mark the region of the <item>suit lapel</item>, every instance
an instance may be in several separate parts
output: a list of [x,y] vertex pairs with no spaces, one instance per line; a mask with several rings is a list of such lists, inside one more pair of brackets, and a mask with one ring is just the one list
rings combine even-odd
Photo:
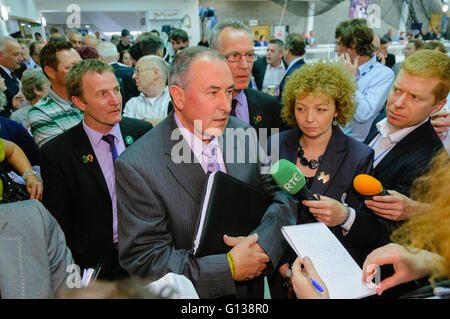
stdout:
[[430,120],[429,120],[417,128],[405,137],[390,150],[386,155],[378,164],[375,168],[377,172],[390,171],[391,163],[398,161],[402,161],[401,155],[402,157],[408,151],[406,149],[411,147],[411,145],[415,145],[418,137],[423,136],[427,134],[428,126],[431,126]]
[[314,193],[325,194],[329,186],[333,181],[333,179],[337,172],[346,153],[345,150],[345,137],[340,129],[333,127],[333,132],[321,162],[311,186],[311,191]]
[[262,113],[260,111],[259,104],[254,102],[254,97],[253,99],[252,93],[250,89],[245,89],[244,92],[245,95],[247,100],[249,116],[249,124],[252,125],[252,119],[258,115],[258,113]]
[[[88,137],[83,128],[82,122],[78,124],[74,130],[74,147],[72,151],[74,152],[74,156],[78,164],[79,171],[97,182],[101,185],[103,190],[109,195],[109,191],[107,187],[106,182],[104,177],[100,166],[94,151],[91,145]],[[92,161],[87,158],[90,154],[92,157]]]
[[[224,134],[218,138],[221,148],[226,168],[228,174],[234,177],[239,178],[241,166],[244,163],[237,163],[236,157],[238,148],[237,141],[233,134],[231,132],[227,132],[228,129],[235,129],[231,124],[232,118],[230,117],[227,127]],[[228,155],[228,160],[226,159]]]
[[126,118],[122,118],[122,120],[119,124],[122,137],[126,148],[133,144],[133,143],[140,137],[135,134],[136,133],[135,131]]
[[[184,139],[180,132],[174,131],[178,128],[175,121],[174,112],[168,115],[168,116],[163,129],[163,139],[165,154],[169,157],[168,168],[171,173],[177,182],[181,184],[184,189],[189,193],[192,198],[196,201],[201,197],[206,179],[206,175],[199,163],[193,162],[195,157],[195,156],[187,143]],[[185,163],[186,162],[176,163],[172,158],[172,150],[174,150],[174,155],[184,155],[185,159],[189,158],[191,162]],[[182,152],[189,152],[189,157],[188,157]],[[170,139],[173,135],[174,140]],[[181,153],[177,152],[181,149]]]

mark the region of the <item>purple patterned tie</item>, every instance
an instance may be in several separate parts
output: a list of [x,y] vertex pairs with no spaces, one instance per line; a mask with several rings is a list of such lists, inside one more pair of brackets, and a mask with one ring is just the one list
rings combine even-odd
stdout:
[[220,167],[218,163],[217,155],[217,145],[214,143],[210,142],[205,148],[202,153],[203,157],[203,161],[207,163],[207,171],[214,172],[220,171]]

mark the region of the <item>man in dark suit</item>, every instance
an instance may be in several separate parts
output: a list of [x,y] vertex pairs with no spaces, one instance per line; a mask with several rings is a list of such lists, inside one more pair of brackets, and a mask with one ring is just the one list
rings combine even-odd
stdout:
[[215,26],[212,32],[211,42],[211,48],[215,50],[224,56],[233,76],[234,86],[231,115],[236,117],[251,125],[256,129],[258,134],[260,134],[259,129],[267,129],[267,136],[271,135],[271,129],[279,129],[282,125],[280,115],[280,108],[279,103],[276,98],[264,93],[248,87],[250,82],[252,68],[257,56],[254,52],[253,43],[250,28],[239,20],[229,20]]
[[82,122],[45,144],[41,151],[42,156],[41,173],[46,185],[43,202],[58,221],[66,236],[68,245],[72,250],[75,262],[82,268],[95,267],[99,262],[102,267],[98,278],[111,280],[123,277],[127,273],[119,266],[117,247],[118,243],[117,224],[117,206],[114,173],[114,161],[127,147],[153,127],[150,123],[134,119],[122,118],[122,103],[119,86],[111,66],[100,60],[84,60],[71,68],[66,77],[66,83],[68,94],[77,108],[85,114]]
[[7,103],[4,108],[0,113],[1,116],[9,117],[13,109],[13,99],[23,99],[20,93],[20,80],[15,71],[21,69],[21,63],[23,60],[21,48],[17,40],[9,36],[0,37],[0,75],[5,81],[6,88],[5,94],[7,98]]
[[290,33],[286,38],[284,50],[283,54],[284,60],[288,66],[285,74],[280,84],[280,89],[279,100],[281,100],[282,95],[282,91],[286,82],[286,81],[291,74],[305,63],[303,57],[305,53],[306,44],[303,38],[300,34],[294,33]]
[[[295,223],[296,205],[294,200],[278,188],[263,169],[268,160],[263,151],[257,153],[255,160],[239,161],[238,157],[253,149],[258,150],[258,142],[253,128],[235,117],[230,117],[233,77],[227,65],[217,52],[201,46],[184,49],[175,56],[169,79],[170,92],[174,103],[174,111],[119,158],[115,164],[118,200],[119,232],[119,255],[121,264],[132,276],[159,278],[170,272],[184,275],[192,281],[200,298],[234,297],[241,298],[263,298],[263,271],[276,266],[285,248],[280,230],[281,226]],[[266,211],[259,226],[249,235],[240,238],[224,236],[224,241],[230,248],[229,254],[216,254],[200,257],[193,257],[191,251],[208,171],[219,170],[256,187],[273,197],[273,201]],[[245,130],[244,136],[234,133]],[[234,148],[226,147],[233,142]]]
[[[257,60],[254,64],[252,71],[255,81],[257,88],[263,92],[268,93],[268,87],[272,85],[278,86],[280,84],[285,72],[287,65],[283,58],[284,46],[283,40],[275,39],[271,39],[267,47],[267,51],[266,56]],[[268,94],[275,95],[270,93]]]
[[418,212],[422,204],[414,201],[408,197],[412,183],[417,177],[425,173],[429,164],[435,153],[444,146],[430,122],[430,114],[439,111],[445,104],[449,89],[450,57],[442,53],[429,50],[422,50],[410,56],[403,62],[389,95],[386,107],[386,118],[375,122],[365,142],[375,150],[374,175],[389,192],[390,196],[374,196],[372,200],[366,200],[365,204],[375,214],[358,214],[346,238],[362,246],[367,244],[368,251],[388,243],[390,232],[402,222]]
[[109,42],[103,41],[96,47],[100,59],[110,64],[114,68],[114,72],[121,88],[122,102],[124,106],[128,100],[139,95],[139,92],[137,87],[136,82],[133,76],[135,69],[118,62],[119,58],[119,53],[113,43]]

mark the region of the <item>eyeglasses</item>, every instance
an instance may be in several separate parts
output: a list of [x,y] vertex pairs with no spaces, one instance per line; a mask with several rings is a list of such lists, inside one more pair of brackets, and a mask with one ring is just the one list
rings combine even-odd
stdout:
[[151,67],[153,68],[135,68],[135,69],[134,73],[138,75],[141,73],[142,73],[148,70],[155,69],[155,67]]
[[222,55],[228,62],[240,62],[242,59],[242,57],[245,57],[246,61],[249,62],[253,62],[257,60],[257,55],[254,53],[249,53],[245,55],[243,55],[236,53],[232,53],[234,54]]

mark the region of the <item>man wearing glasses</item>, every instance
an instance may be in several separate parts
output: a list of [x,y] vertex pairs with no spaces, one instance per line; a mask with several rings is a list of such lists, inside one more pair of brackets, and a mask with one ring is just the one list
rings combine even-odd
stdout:
[[136,65],[136,68],[133,75],[133,79],[135,79],[140,95],[129,100],[126,104],[124,110],[123,116],[150,121],[154,126],[167,116],[168,110],[168,105],[170,101],[170,96],[168,88],[166,85],[169,71],[168,67],[165,61],[158,56],[153,56],[150,55],[140,58]]
[[210,43],[212,48],[224,56],[233,76],[234,86],[232,97],[232,107],[230,115],[234,116],[249,124],[257,130],[258,136],[261,128],[267,129],[267,136],[271,135],[271,129],[275,128],[279,129],[281,125],[280,112],[280,106],[276,98],[267,94],[248,87],[249,86],[253,65],[257,58],[253,46],[252,34],[247,25],[237,20],[228,20],[215,26],[213,30]]

